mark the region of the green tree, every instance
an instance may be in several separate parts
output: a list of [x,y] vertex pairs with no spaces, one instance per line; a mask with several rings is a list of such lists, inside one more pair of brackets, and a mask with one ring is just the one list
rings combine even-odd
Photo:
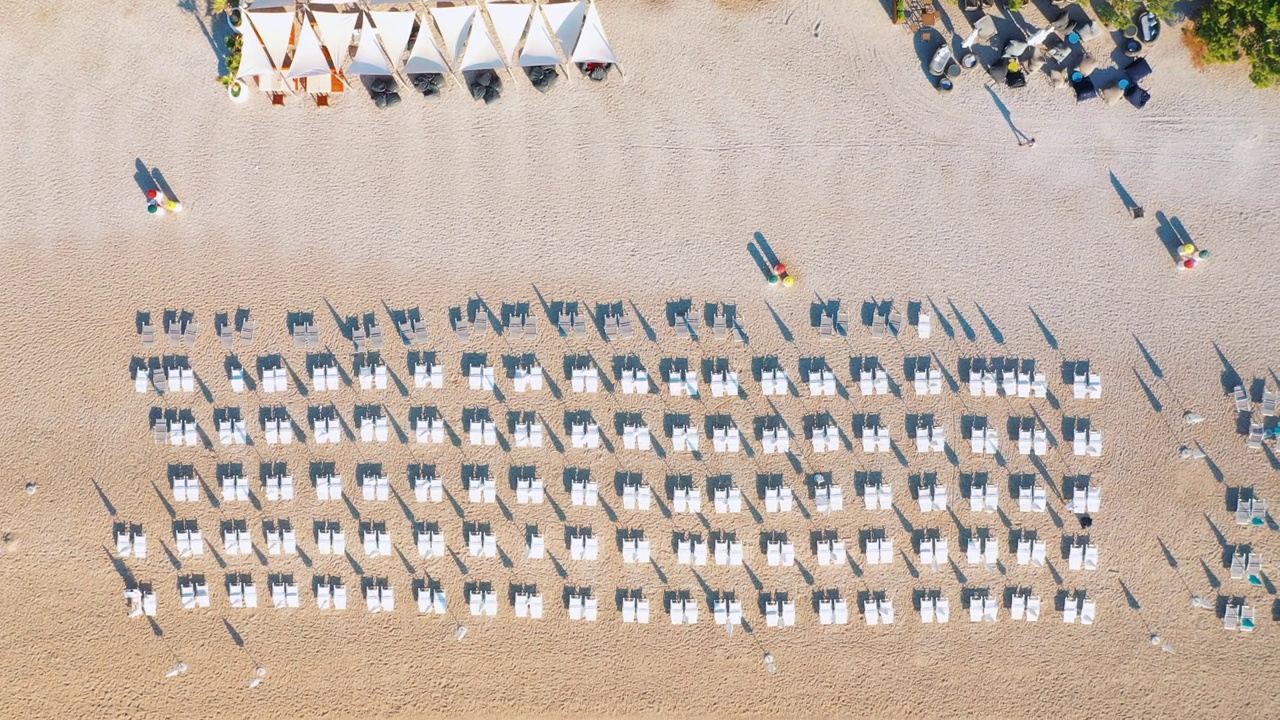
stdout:
[[1206,61],[1228,63],[1238,61],[1243,55],[1249,59],[1251,66],[1250,79],[1257,87],[1266,88],[1280,81],[1280,3],[1275,0],[1209,0],[1196,21],[1195,32],[1207,45]]

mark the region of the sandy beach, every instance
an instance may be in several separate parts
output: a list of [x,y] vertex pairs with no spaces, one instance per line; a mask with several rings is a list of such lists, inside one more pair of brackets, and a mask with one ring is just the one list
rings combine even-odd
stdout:
[[[572,77],[544,96],[513,76],[497,104],[473,102],[461,88],[380,111],[359,91],[325,111],[305,102],[231,104],[220,84],[208,17],[181,4],[15,2],[0,8],[0,63],[12,69],[0,90],[0,325],[5,327],[0,378],[0,674],[9,680],[4,717],[603,717],[1271,717],[1280,713],[1280,604],[1273,579],[1280,549],[1274,509],[1263,527],[1237,526],[1231,502],[1241,487],[1280,504],[1278,451],[1249,450],[1229,390],[1243,383],[1259,421],[1262,389],[1278,386],[1269,295],[1280,275],[1271,241],[1280,222],[1280,96],[1252,88],[1243,65],[1195,70],[1174,27],[1151,49],[1150,106],[1082,104],[1038,75],[1018,90],[984,88],[985,75],[967,70],[947,97],[931,88],[909,30],[894,25],[879,2],[599,2],[623,74],[601,85]],[[250,308],[259,337],[234,351],[255,379],[258,358],[277,354],[305,382],[307,355],[290,340],[287,313],[314,312],[325,348],[352,374],[353,349],[338,320],[373,312],[386,330],[389,389],[233,394],[213,316]],[[565,413],[591,411],[611,450],[415,445],[409,409],[432,406],[461,434],[463,409],[488,408],[505,436],[507,412],[537,411],[559,443],[567,444]],[[357,405],[380,404],[411,442],[314,444],[264,445],[258,408],[284,406],[295,419],[330,403],[349,426]],[[732,476],[750,507],[735,515],[624,511],[613,483],[617,472],[640,472],[666,506],[666,476]],[[620,394],[613,361],[634,354],[656,376],[665,359],[726,360],[741,377],[745,397],[723,398]],[[971,397],[961,377],[962,362],[998,357],[1035,360],[1055,398]],[[464,344],[449,330],[448,311],[478,297],[497,313],[504,303],[530,302],[543,327],[536,341],[489,333]],[[545,308],[563,302],[624,303],[638,320],[635,340],[557,337]],[[750,452],[675,454],[661,426],[667,414],[732,415]],[[174,503],[167,466],[188,463],[213,487],[216,465],[232,461],[251,472],[256,502]],[[822,456],[798,436],[794,460],[762,454],[755,422],[779,414],[792,429],[828,412],[853,445]],[[735,303],[750,342],[679,339],[665,319],[667,302]],[[752,365],[773,356],[798,380],[802,360],[825,358],[848,395],[763,397]],[[1039,622],[969,623],[965,592],[1029,587],[1047,606]],[[292,520],[303,556],[225,556],[218,525],[243,519],[261,551],[263,520]],[[202,333],[194,349],[143,348],[135,328],[139,312],[194,311]],[[196,393],[134,393],[131,362],[184,354],[201,382]],[[678,565],[672,536],[732,532],[745,546],[745,567]],[[870,337],[864,302],[936,308],[933,336]],[[147,420],[154,408],[191,411],[213,442],[193,449],[154,444]],[[533,352],[562,392],[514,394],[502,358]],[[1063,478],[1088,474],[1104,498],[1087,531],[1064,506]],[[903,362],[927,354],[959,384],[938,396],[915,396]],[[955,454],[917,454],[906,418],[932,412],[946,428]],[[1054,441],[1034,463],[1004,431],[1010,418],[1040,416]],[[1254,633],[1226,632],[1219,614],[1191,606],[1195,595],[1217,604],[1243,596],[1258,614]],[[416,503],[405,475],[410,463],[433,463],[455,503]],[[622,452],[614,418],[641,412],[666,453]],[[301,487],[294,502],[262,501],[259,462],[286,462]],[[985,471],[1000,488],[999,514],[974,513],[961,495],[961,475]],[[590,353],[607,379],[596,396],[569,392],[563,357]],[[1002,544],[998,569],[965,564],[960,533],[987,527]],[[516,505],[508,469],[535,464],[555,505]],[[900,452],[864,454],[852,432],[854,415],[878,414]],[[867,511],[854,492],[855,473],[876,471],[894,486],[894,510]],[[812,303],[834,300],[854,311],[848,335],[823,339],[810,322]],[[902,392],[863,398],[850,359],[875,356]],[[462,464],[488,465],[502,504],[469,505],[459,476]],[[601,485],[601,507],[572,507],[561,479],[566,468],[588,468]],[[816,472],[831,472],[847,494],[843,511],[819,515],[805,483]],[[952,512],[921,512],[907,484],[930,472],[952,492]],[[921,567],[912,532],[933,529],[950,540],[956,567]],[[793,288],[771,288],[749,249],[759,235],[797,276]],[[764,514],[755,477],[779,473],[803,509]],[[364,501],[355,485],[357,463],[381,463],[396,494],[388,502]],[[1026,473],[1048,488],[1049,513],[1020,513],[1007,478]],[[395,339],[388,311],[421,308],[431,339],[410,349]],[[1063,426],[1081,416],[1106,436],[1101,458],[1074,456]],[[1104,381],[1102,400],[1075,400],[1060,368],[1084,360]],[[447,376],[443,391],[414,389],[407,356],[433,350]],[[318,502],[307,469],[331,461],[346,480],[347,502]],[[174,553],[173,521],[196,520],[215,553],[181,560]],[[356,533],[361,521],[386,522],[399,557],[366,559]],[[960,428],[975,415],[1001,431],[1001,457],[973,455]],[[157,170],[186,208],[177,216],[148,216],[143,192]],[[314,575],[341,575],[352,597],[346,613],[316,609]],[[413,541],[414,522],[439,522],[455,558],[423,560]],[[1244,544],[1266,559],[1262,587],[1229,577],[1229,550]],[[548,604],[544,620],[516,619],[507,593],[511,584],[535,584]],[[311,525],[321,519],[342,523],[352,558],[317,555]],[[849,541],[851,564],[819,568],[809,537],[828,530]],[[114,523],[141,523],[151,545],[146,559],[115,557]],[[686,591],[703,603],[698,626],[673,626],[661,601],[667,591]],[[1047,541],[1050,567],[1017,566],[1008,541],[1019,530]],[[590,587],[601,604],[597,623],[570,622],[562,599],[567,587]],[[399,600],[394,613],[370,614],[358,590],[363,577],[388,579]],[[463,355],[479,353],[497,367],[499,395],[467,389]],[[922,624],[912,599],[919,590],[942,590],[953,606],[950,624]],[[724,590],[742,602],[745,623],[731,634],[713,623],[707,596]],[[1060,544],[1079,533],[1101,549],[1097,571],[1069,571]],[[1096,623],[1065,625],[1053,602],[1065,590],[1097,601]],[[220,446],[212,414],[239,407],[254,444]],[[463,523],[490,523],[504,557],[468,558]],[[851,604],[848,626],[819,626],[813,595],[834,589]],[[229,607],[225,574],[251,573],[263,599],[256,610]],[[446,616],[418,614],[413,581],[439,581],[452,601]],[[1195,271],[1178,271],[1167,247],[1179,231],[1213,254]],[[766,627],[760,596],[781,591],[797,603],[795,627]],[[127,618],[126,583],[151,583],[160,605],[156,618]],[[654,605],[650,625],[622,624],[616,596],[640,588]],[[301,588],[301,608],[272,609],[266,582],[275,573],[292,574]],[[497,618],[469,616],[464,587],[488,581],[501,597]],[[569,560],[565,528],[588,526],[602,544],[597,562]],[[896,542],[893,563],[871,567],[855,539],[876,528]],[[866,626],[857,599],[883,591],[898,608],[892,626]],[[617,534],[634,528],[653,542],[650,565],[623,564]],[[205,575],[213,607],[182,610],[177,578]],[[796,544],[796,567],[769,567],[761,537],[778,532]],[[526,527],[538,526],[554,561],[525,558]],[[942,8],[961,35],[969,25],[950,3]],[[1116,185],[1147,211],[1133,220]],[[1180,460],[1181,447],[1202,447],[1207,459]],[[1038,141],[1020,148],[1011,125]]]

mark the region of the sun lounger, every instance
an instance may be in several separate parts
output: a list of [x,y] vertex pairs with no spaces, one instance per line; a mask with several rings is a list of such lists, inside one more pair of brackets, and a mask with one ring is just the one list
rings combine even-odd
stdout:
[[1276,392],[1269,389],[1264,389],[1263,394],[1263,398],[1261,408],[1261,413],[1263,417],[1271,417],[1276,415],[1277,409],[1278,396]]
[[1086,398],[1094,400],[1101,399],[1102,391],[1102,385],[1100,375],[1091,372],[1087,374],[1086,389]]
[[1085,547],[1083,562],[1083,569],[1091,571],[1098,569],[1099,561],[1099,549],[1097,545],[1090,544]]
[[1011,600],[1010,615],[1011,619],[1016,621],[1024,619],[1026,604],[1026,596],[1015,592]]
[[929,394],[929,389],[927,377],[927,371],[919,368],[916,368],[912,376],[914,391],[917,396],[924,396]]
[[143,347],[149,348],[154,347],[156,336],[156,330],[155,326],[149,323],[143,323],[140,332],[140,337]]
[[821,316],[818,328],[820,337],[828,338],[834,336],[834,318],[829,314],[824,311]]
[[[1240,610],[1240,614],[1239,627],[1241,632],[1250,632],[1254,631],[1256,627],[1255,614],[1255,610],[1252,606],[1244,605]],[[154,616],[154,604],[150,614]]]
[[1081,602],[1079,618],[1081,625],[1092,625],[1096,618],[1096,602],[1090,599],[1086,599]]
[[1045,542],[1040,540],[1032,541],[1031,562],[1031,567],[1045,567],[1046,561],[1047,546]]
[[1233,631],[1239,629],[1242,605],[1229,602],[1225,610],[1223,618],[1223,625],[1224,629]]
[[1034,454],[1042,456],[1046,454],[1047,450],[1047,431],[1043,430],[1035,430],[1033,434],[1033,450]]
[[175,347],[181,344],[183,339],[183,335],[181,329],[181,324],[176,320],[172,320],[167,323],[166,327],[168,342],[170,346]]
[[999,371],[999,379],[1001,391],[1006,397],[1011,397],[1016,395],[1017,391],[1017,385],[1015,373],[1003,370]]
[[225,322],[218,327],[218,334],[223,348],[229,350],[233,348],[234,342],[233,330],[230,324]]
[[815,505],[818,511],[824,515],[828,515],[832,512],[841,510],[843,506],[842,488],[836,484],[824,487],[819,487],[815,489]]
[[1261,423],[1251,422],[1247,442],[1248,449],[1254,450],[1261,449],[1263,437],[1264,428]]
[[1042,373],[1036,372],[1033,376],[1030,386],[1030,393],[1033,398],[1043,398],[1047,397],[1048,388],[1046,376]]
[[834,601],[830,600],[819,600],[819,625],[829,625],[834,624],[835,620],[834,615]]
[[932,323],[931,315],[927,312],[922,310],[918,312],[917,321],[917,333],[921,339],[929,339],[931,335]]
[[994,372],[985,372],[981,374],[982,392],[983,395],[989,397],[997,397],[999,394],[996,376]]
[[1248,500],[1238,500],[1236,507],[1236,524],[1258,527],[1264,526],[1267,512],[1267,503],[1257,498],[1252,498]]
[[888,320],[886,315],[876,310],[873,315],[873,321],[871,327],[871,335],[873,339],[882,339],[886,336]]
[[1250,412],[1251,408],[1249,398],[1245,390],[1240,384],[1234,387],[1233,395],[1237,412]]

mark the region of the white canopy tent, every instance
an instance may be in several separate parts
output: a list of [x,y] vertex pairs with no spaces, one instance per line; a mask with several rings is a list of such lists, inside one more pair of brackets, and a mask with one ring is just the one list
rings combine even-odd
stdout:
[[393,67],[400,67],[416,18],[415,12],[403,11],[371,11],[370,15],[377,30],[384,49]]
[[482,17],[480,22],[472,22],[464,54],[459,68],[463,73],[488,69],[501,69],[507,66],[501,52],[493,42],[488,30],[488,24]]
[[241,61],[237,75],[237,79],[246,78],[254,78],[275,73],[275,67],[255,32],[247,32],[242,34],[242,40]]
[[297,78],[328,75],[332,72],[318,37],[309,23],[303,22],[297,40],[295,52],[289,69],[285,76],[290,79]]
[[350,65],[346,70],[347,76],[392,76],[394,73],[378,38],[379,32],[366,16],[365,22],[360,34],[360,40]]
[[547,21],[555,34],[561,49],[565,57],[571,57],[575,50],[583,25],[587,10],[587,4],[585,0],[579,0],[575,2],[545,4],[540,6]]
[[545,17],[539,12],[533,16],[529,27],[527,36],[519,57],[518,63],[520,67],[546,66],[561,65],[562,59],[552,38]]
[[476,9],[474,6],[455,6],[451,7],[432,7],[430,12],[438,27],[444,42],[447,58],[450,65],[456,66],[461,55],[472,26]]
[[486,3],[487,10],[497,35],[503,59],[509,62],[515,61],[516,50],[521,39],[524,35],[534,8],[533,4],[517,3]]
[[449,66],[442,54],[435,39],[434,22],[430,14],[420,16],[420,27],[417,38],[402,69],[406,74],[433,73],[446,75],[450,73]]
[[288,50],[296,17],[294,12],[267,12],[250,10],[243,14],[249,19],[250,24],[257,33],[270,58],[277,67],[281,67]]
[[356,24],[360,16],[356,13],[349,13],[318,11],[312,11],[318,29],[320,40],[332,59],[336,69],[341,70],[347,59]]
[[595,3],[591,2],[588,6],[585,20],[575,48],[572,52],[572,62],[577,63],[602,63],[617,64],[616,56],[611,47],[604,32]]

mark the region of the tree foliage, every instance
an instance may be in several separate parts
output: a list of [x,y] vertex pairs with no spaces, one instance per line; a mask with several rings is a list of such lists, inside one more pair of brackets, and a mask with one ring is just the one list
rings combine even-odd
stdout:
[[1280,3],[1275,0],[1209,0],[1197,19],[1194,31],[1207,45],[1205,59],[1209,62],[1229,63],[1238,61],[1243,55],[1249,59],[1251,66],[1250,79],[1256,86],[1266,88],[1280,81]]

